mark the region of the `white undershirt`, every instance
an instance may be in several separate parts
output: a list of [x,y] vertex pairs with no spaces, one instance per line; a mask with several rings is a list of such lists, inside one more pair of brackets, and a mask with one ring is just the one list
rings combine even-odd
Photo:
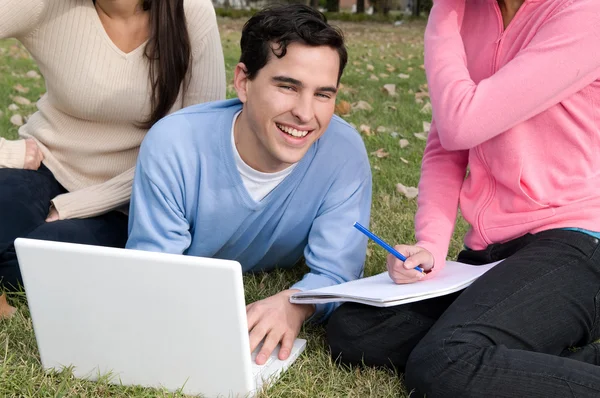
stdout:
[[240,174],[245,187],[249,194],[256,202],[260,202],[265,197],[283,181],[293,170],[296,165],[296,163],[281,171],[273,173],[263,173],[252,168],[244,162],[239,153],[235,144],[234,128],[237,118],[241,112],[241,110],[234,115],[231,132],[233,150],[237,168]]

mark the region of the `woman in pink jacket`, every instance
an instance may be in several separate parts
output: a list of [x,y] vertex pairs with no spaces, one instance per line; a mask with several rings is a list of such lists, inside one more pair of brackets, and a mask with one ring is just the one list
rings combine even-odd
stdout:
[[[600,396],[600,116],[600,1],[592,0],[435,0],[425,35],[425,62],[434,118],[423,159],[416,219],[416,245],[396,247],[408,257],[404,263],[390,256],[387,263],[390,275],[396,283],[414,283],[434,277],[444,266],[458,208],[470,225],[459,260],[476,264],[504,260],[461,293],[390,308],[378,308],[345,303],[333,314],[328,327],[328,339],[334,356],[345,363],[395,367],[405,371],[406,386],[422,396],[569,397]],[[425,270],[424,275],[413,269],[418,265]]]

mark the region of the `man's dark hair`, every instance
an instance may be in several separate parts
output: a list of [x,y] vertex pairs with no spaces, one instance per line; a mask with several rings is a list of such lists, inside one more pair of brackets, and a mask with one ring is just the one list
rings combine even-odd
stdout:
[[338,78],[339,82],[347,61],[347,51],[345,47],[343,34],[341,30],[328,24],[324,14],[308,6],[300,4],[270,6],[253,15],[245,24],[242,31],[241,43],[241,53],[240,62],[244,63],[247,69],[246,74],[250,80],[254,79],[259,70],[265,66],[272,54],[279,58],[285,57],[287,50],[287,46],[293,43],[299,43],[310,46],[328,46],[338,51],[340,61]]

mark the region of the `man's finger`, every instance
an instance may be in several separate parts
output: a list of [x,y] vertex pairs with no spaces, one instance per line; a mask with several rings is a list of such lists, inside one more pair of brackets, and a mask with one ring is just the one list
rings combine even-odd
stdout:
[[268,334],[260,351],[256,358],[256,364],[260,365],[264,364],[282,338],[283,334],[279,329],[272,329]]
[[255,304],[257,303],[251,303],[246,306],[248,329],[249,331],[253,329],[259,321],[261,317],[260,307]]
[[286,360],[289,356],[291,352],[292,347],[296,337],[294,333],[288,330],[284,335],[281,341],[281,346],[278,357],[281,360]]
[[252,353],[269,332],[270,330],[264,327],[263,323],[259,323],[253,328],[252,328],[249,334],[250,350]]

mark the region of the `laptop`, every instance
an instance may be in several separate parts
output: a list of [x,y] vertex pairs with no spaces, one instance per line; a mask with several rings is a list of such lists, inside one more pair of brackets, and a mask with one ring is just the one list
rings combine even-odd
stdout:
[[60,370],[71,365],[75,377],[96,380],[101,376],[108,377],[111,383],[155,387],[190,394],[201,394],[208,397],[250,397],[274,381],[289,367],[305,348],[306,340],[296,339],[290,357],[284,361],[277,359],[277,349],[265,365],[259,366],[253,360],[257,352],[250,353],[241,265],[234,261],[18,238],[15,245],[43,368]]

